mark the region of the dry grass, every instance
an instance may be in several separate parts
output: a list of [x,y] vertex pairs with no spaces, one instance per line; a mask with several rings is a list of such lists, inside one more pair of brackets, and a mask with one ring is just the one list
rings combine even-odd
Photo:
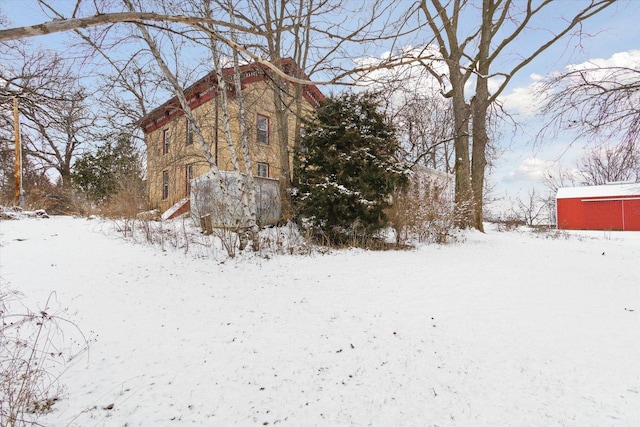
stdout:
[[51,294],[44,308],[36,313],[21,304],[21,294],[8,288],[4,282],[0,282],[0,425],[10,427],[38,425],[37,420],[39,416],[51,410],[56,401],[61,398],[63,391],[60,378],[73,360],[82,353],[88,350],[89,342],[74,323],[67,318],[64,311],[56,311],[52,307],[56,294]]

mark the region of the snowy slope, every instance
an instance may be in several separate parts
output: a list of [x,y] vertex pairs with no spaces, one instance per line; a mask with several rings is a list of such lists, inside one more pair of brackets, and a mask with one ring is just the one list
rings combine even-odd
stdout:
[[42,304],[54,290],[58,306],[70,309],[82,330],[96,338],[88,357],[70,366],[62,379],[68,393],[41,422],[51,426],[287,425],[292,426],[640,426],[640,233],[572,233],[570,238],[548,239],[525,232],[468,233],[466,242],[444,246],[427,246],[408,252],[372,252],[353,250],[311,256],[243,257],[222,262],[130,243],[105,232],[109,224],[65,217],[0,222],[0,276],[25,294],[25,305]]

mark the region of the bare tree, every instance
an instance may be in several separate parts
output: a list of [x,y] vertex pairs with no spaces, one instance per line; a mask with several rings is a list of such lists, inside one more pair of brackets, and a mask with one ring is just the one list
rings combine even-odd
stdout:
[[395,117],[406,153],[407,162],[421,165],[447,173],[454,173],[453,163],[452,112],[450,103],[437,95],[422,95],[414,93],[406,94],[405,101]]
[[[179,104],[197,140],[214,178],[221,192],[223,201],[230,199],[230,194],[227,188],[227,184],[223,177],[210,146],[205,138],[201,128],[201,124],[196,120],[190,107],[182,86],[174,73],[170,70],[157,42],[146,27],[141,24],[137,24],[137,28],[152,54],[158,66],[171,85],[171,89]],[[214,27],[210,26],[206,30],[211,39],[211,50],[217,75],[217,80],[222,98],[223,126],[234,172],[238,178],[239,183],[245,182],[242,178],[234,141],[230,130],[229,107],[227,99],[228,90],[226,84],[226,77],[222,73],[222,67],[219,61],[220,53],[217,46],[218,42]],[[251,188],[247,197],[247,187],[244,187],[242,193],[242,218],[237,218],[239,231],[244,233],[246,229],[250,231],[254,249],[259,249],[256,219],[255,190]],[[242,96],[239,77],[234,83],[235,90]],[[131,12],[135,10],[133,3],[129,0],[123,0]],[[233,73],[239,75],[239,71],[236,66]],[[252,180],[247,184],[252,187]],[[252,190],[254,197],[249,196]]]
[[[232,87],[235,94],[238,107],[237,112],[237,121],[240,129],[239,136],[239,144],[241,148],[244,167],[244,177],[239,164],[238,157],[235,150],[236,144],[231,131],[231,123],[230,119],[231,111],[229,104],[226,77],[223,72],[221,43],[213,37],[209,37],[210,48],[217,77],[217,81],[220,91],[224,133],[228,148],[231,154],[231,160],[236,178],[240,186],[240,191],[243,213],[243,218],[240,225],[241,229],[240,249],[242,250],[246,244],[246,233],[252,242],[253,250],[257,251],[259,247],[259,228],[257,224],[257,214],[256,191],[252,167],[253,162],[250,155],[246,112],[244,94],[242,90],[242,76],[240,68],[240,59],[237,50],[232,50],[231,55],[233,70],[233,76]],[[229,8],[231,23],[235,22],[233,5],[230,0],[226,3]],[[214,15],[209,2],[205,2],[205,13],[209,16]],[[230,33],[230,38],[233,42],[238,43],[238,34],[232,29]],[[209,26],[211,32],[215,31],[215,27]]]
[[514,215],[526,225],[530,227],[538,226],[544,223],[549,223],[551,219],[549,216],[550,211],[549,207],[551,202],[555,201],[554,196],[544,197],[539,195],[534,188],[531,188],[526,195],[518,199],[513,209]]
[[577,161],[574,167],[567,168],[558,163],[554,167],[547,170],[543,182],[554,195],[559,188],[586,185],[603,185],[616,182],[640,182],[640,147],[631,140],[621,144],[606,144],[591,149]]
[[[271,71],[270,77],[273,83],[273,95],[278,126],[280,149],[284,181],[290,185],[291,177],[288,114],[294,109],[301,110],[301,95],[308,78],[297,70],[293,73],[285,68],[282,61],[285,33],[296,41],[295,51],[301,57],[308,57],[304,44],[309,42],[309,16],[305,9],[316,11],[329,1],[309,2],[264,2],[264,30],[247,18],[234,2],[220,1],[216,2],[225,13],[219,14],[205,13],[200,5],[186,1],[145,5],[160,11],[151,13],[143,10],[140,2],[124,1],[127,11],[119,11],[115,2],[95,3],[91,6],[86,3],[78,4],[71,17],[62,16],[44,0],[39,1],[56,19],[41,26],[3,31],[0,35],[0,40],[73,30],[93,49],[112,65],[118,76],[110,82],[106,98],[116,107],[116,111],[135,114],[146,109],[146,103],[140,90],[143,78],[135,59],[123,64],[117,63],[105,48],[104,39],[89,36],[85,29],[101,26],[111,28],[110,24],[120,22],[135,23],[153,57],[169,85],[170,91],[176,95],[188,121],[192,123],[196,139],[200,139],[204,157],[209,164],[215,176],[219,176],[219,171],[212,154],[202,138],[180,88],[186,86],[177,78],[176,65],[172,67],[154,39],[154,33],[169,40],[174,35],[198,45],[211,47],[212,56],[219,59],[214,65],[219,72],[222,68],[221,53],[224,46],[230,47],[229,57],[233,59],[236,77],[230,86],[237,98],[242,116],[242,99],[238,67],[241,61],[255,61]],[[247,144],[246,116],[239,119],[241,130],[240,135],[244,173],[248,178],[247,186],[251,187],[251,164]],[[134,112],[120,96],[113,96],[113,89],[123,90],[129,94],[133,94]],[[229,138],[230,132],[225,132],[228,146],[236,163],[234,170],[240,173],[239,157],[235,152],[235,142]],[[244,213],[251,229],[255,229],[255,206]],[[81,17],[93,12],[103,18],[97,19]],[[151,31],[141,24],[155,21]],[[218,77],[218,85],[226,85],[225,78]],[[246,6],[261,5],[257,2],[247,2]],[[171,58],[180,63],[179,55],[175,54]],[[223,86],[219,92],[226,97],[226,90]],[[264,44],[255,43],[255,39],[266,40]],[[262,59],[265,51],[269,52],[266,61]],[[250,190],[247,196],[252,199]],[[239,57],[240,51],[245,57]],[[249,206],[255,205],[249,200]]]
[[87,99],[89,95],[74,70],[74,65],[66,61],[57,53],[45,50],[33,51],[17,43],[12,50],[13,59],[6,61],[0,77],[5,83],[4,88],[0,90],[0,98],[4,105],[13,97],[19,98],[22,140],[26,154],[38,162],[43,170],[55,169],[65,186],[69,185],[73,161],[92,141],[92,130],[96,122],[96,117],[89,107]]
[[[424,56],[429,52],[435,56],[439,53],[431,47],[426,47],[407,47],[402,49],[400,53],[385,55],[381,58],[366,58],[360,61],[363,65],[368,64],[371,68],[357,71],[357,84],[379,94],[383,102],[382,106],[386,115],[394,124],[401,144],[400,151],[402,158],[410,167],[417,166],[428,167],[451,175],[454,171],[453,126],[453,114],[451,98],[442,98],[440,80],[433,77],[433,72],[446,73],[446,65],[438,61],[429,60]],[[402,61],[412,56],[418,58],[423,57],[421,61],[414,63],[406,63]]]
[[[235,14],[248,26],[265,28],[254,39],[257,53],[264,54],[272,64],[287,74],[293,72],[296,78],[303,78],[298,69],[285,70],[284,61],[286,53],[284,43],[293,43],[294,62],[304,69],[306,57],[309,49],[309,35],[311,28],[307,25],[314,8],[314,2],[292,2],[284,0],[249,0],[246,9],[241,11],[229,0],[216,0],[231,17]],[[292,214],[289,191],[292,184],[291,152],[289,132],[290,128],[289,121],[290,112],[299,105],[302,98],[302,85],[296,84],[290,89],[287,79],[275,73],[270,79],[271,96],[273,101],[276,123],[276,129],[280,168],[280,196],[283,206],[283,215],[288,220]],[[297,120],[294,132],[299,133],[300,120]]]
[[[0,107],[0,204],[9,205],[15,203],[15,142],[14,123],[9,110]],[[39,199],[42,194],[49,192],[53,189],[53,185],[40,166],[36,164],[32,158],[27,155],[26,151],[23,146],[22,153],[21,169],[22,175],[22,187],[28,202]],[[9,107],[11,103],[10,98],[16,94],[6,92],[0,95],[0,105]],[[28,138],[29,135],[22,136]]]
[[578,167],[583,177],[583,182],[588,185],[602,185],[613,182],[631,181],[636,182],[640,182],[640,145],[634,141],[628,141],[616,146],[604,146],[596,148],[579,160]]
[[27,154],[39,160],[45,169],[53,168],[59,173],[63,186],[67,187],[71,184],[69,180],[72,170],[73,162],[92,141],[91,131],[94,127],[95,119],[86,102],[87,95],[81,87],[72,91],[65,99],[49,105],[41,105],[27,104],[22,110],[22,114],[27,119],[22,122],[23,127],[31,131],[31,138],[25,138]]
[[[87,16],[81,17],[75,16],[79,9],[77,7],[72,17],[60,19],[57,18],[52,20],[38,25],[18,27],[0,30],[0,42],[27,38],[56,33],[102,26],[117,23],[171,22],[188,25],[199,26],[206,23],[228,27],[229,23],[219,20],[182,15],[157,13],[153,12],[140,12],[135,10],[126,12],[106,12],[102,9],[96,9],[93,16]],[[43,0],[39,0],[40,3],[47,3]],[[98,3],[93,4],[97,7]]]
[[[419,11],[424,18],[438,48],[441,59],[446,63],[448,70],[447,81],[434,71],[434,77],[441,79],[446,97],[452,98],[453,104],[456,190],[456,202],[459,227],[471,226],[483,230],[483,197],[489,138],[487,130],[488,112],[515,74],[555,43],[564,37],[580,31],[585,21],[616,2],[613,0],[592,0],[587,3],[576,4],[572,13],[564,18],[560,27],[555,30],[545,30],[546,34],[539,33],[539,41],[530,51],[513,54],[508,50],[516,41],[530,36],[535,27],[546,27],[547,12],[552,4],[551,0],[519,2],[508,0],[483,0],[481,9],[477,10],[474,3],[458,0],[445,3],[439,0],[421,0]],[[465,95],[465,85],[475,80],[474,94],[469,100]],[[489,91],[489,81],[492,77],[498,85],[493,91]],[[511,61],[501,61],[508,56]]]
[[[250,28],[255,30],[242,33],[242,49],[235,49],[254,61],[268,61],[271,69],[268,78],[270,93],[266,94],[273,102],[279,161],[280,198],[283,209],[283,219],[290,219],[293,213],[290,197],[290,190],[295,180],[292,164],[294,153],[298,150],[304,114],[304,98],[310,78],[320,70],[329,75],[334,75],[332,82],[349,73],[340,72],[340,67],[330,64],[329,58],[341,55],[346,44],[352,46],[360,41],[378,39],[383,31],[373,29],[373,24],[388,10],[390,2],[386,0],[372,0],[360,9],[348,11],[348,3],[342,0],[248,0],[242,1],[214,0],[224,15],[235,16],[238,21],[231,21],[234,27]],[[350,19],[356,15],[360,16],[358,20]],[[291,121],[292,112],[295,120]]]
[[571,66],[567,72],[550,76],[541,88],[541,94],[548,94],[542,113],[549,119],[540,136],[561,131],[573,131],[577,137],[586,137],[596,141],[621,141],[617,143],[606,143],[595,147],[578,161],[578,167],[580,171],[583,184],[596,185],[619,181],[640,181],[640,57],[629,55],[623,60],[628,66],[604,66],[597,62],[592,62]]
[[556,163],[554,166],[546,170],[542,181],[545,186],[552,194],[556,194],[559,188],[568,187],[573,187],[579,185],[582,179],[582,173],[576,168],[566,168],[560,163]]
[[[93,9],[86,10],[82,12],[80,7],[76,7],[71,17],[60,17],[54,12],[55,17],[49,21],[36,25],[11,28],[0,30],[0,42],[4,42],[57,33],[100,27],[110,26],[114,24],[131,24],[155,26],[166,33],[171,33],[190,38],[190,32],[197,31],[203,32],[234,49],[245,54],[255,62],[271,70],[274,74],[284,78],[289,81],[305,85],[312,84],[308,79],[298,79],[286,73],[261,55],[251,51],[249,47],[225,37],[225,33],[232,27],[239,33],[248,34],[260,33],[258,28],[230,24],[228,20],[208,18],[197,14],[192,10],[183,8],[184,2],[180,2],[152,3],[148,6],[159,6],[164,9],[163,13],[138,11],[134,8],[124,12],[115,10],[110,2],[78,2],[77,5],[92,5]],[[38,0],[39,3],[45,5],[47,9],[53,9],[46,0]],[[212,32],[209,27],[222,28]],[[187,11],[191,14],[185,14],[178,11]],[[170,27],[169,24],[174,24],[178,27]],[[83,14],[91,16],[81,16]]]
[[[340,16],[338,24],[311,22],[308,14],[300,12],[307,2],[265,1],[263,20],[252,26],[253,17],[245,19],[238,6],[233,11],[236,20],[232,22],[226,14],[216,19],[187,11],[180,13],[165,7],[161,12],[95,10],[95,15],[75,13],[71,18],[53,20],[37,26],[0,30],[0,41],[119,22],[168,24],[164,30],[183,34],[193,30],[202,31],[252,60],[267,67],[273,74],[278,87],[284,86],[276,81],[281,78],[290,83],[307,84],[309,79],[289,75],[277,65],[282,52],[278,48],[283,31],[298,35],[304,44],[310,28],[319,28],[317,33],[338,46],[372,41],[371,33],[360,32],[375,23],[405,35],[417,29],[407,22],[425,22],[423,44],[433,43],[437,48],[438,55],[425,48],[423,56],[412,56],[377,66],[392,67],[399,63],[420,62],[442,83],[443,94],[452,101],[456,184],[456,202],[459,226],[482,228],[482,212],[488,148],[490,140],[487,125],[489,111],[516,73],[563,37],[580,33],[584,22],[613,4],[616,0],[594,0],[572,3],[556,28],[549,28],[547,20],[553,12],[551,0],[516,2],[512,0],[483,0],[481,9],[473,2],[455,0],[445,3],[440,0],[424,0],[410,6],[403,22],[395,26],[387,26],[388,21],[377,21],[393,2],[369,7],[371,13],[361,22],[351,23],[348,16]],[[227,36],[231,29],[267,41],[266,55],[258,47],[244,44]],[[534,36],[539,42],[527,51],[509,51],[516,41]],[[440,74],[429,64],[433,59],[446,63],[447,75]],[[365,65],[336,76],[334,80],[371,68]],[[338,47],[323,46],[327,55],[339,55]],[[473,97],[466,98],[465,87],[473,83]],[[495,90],[489,91],[490,78],[497,84]],[[248,10],[261,2],[247,1]],[[299,4],[298,9],[282,7]],[[220,0],[219,5],[229,4]],[[293,15],[302,18],[292,20]],[[319,0],[317,5],[327,3]],[[379,31],[378,37],[386,32]]]
[[559,130],[573,130],[579,137],[586,136],[593,138],[620,139],[625,144],[637,145],[640,133],[640,56],[627,58],[628,66],[602,66],[597,63],[588,63],[570,67],[567,72],[550,76],[541,88],[541,96],[549,95],[541,112],[550,119],[542,134]]

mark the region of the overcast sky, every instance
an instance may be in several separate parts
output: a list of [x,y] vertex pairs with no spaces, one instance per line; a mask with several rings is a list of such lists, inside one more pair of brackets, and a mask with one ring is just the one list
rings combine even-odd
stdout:
[[[573,135],[565,134],[539,141],[536,136],[542,124],[541,119],[535,115],[539,98],[532,93],[541,78],[552,72],[564,71],[569,66],[591,62],[596,62],[601,65],[614,64],[640,64],[640,32],[639,28],[640,10],[640,0],[619,0],[621,1],[587,23],[583,29],[591,36],[558,43],[526,67],[515,77],[501,99],[520,126],[515,133],[511,127],[504,127],[499,143],[500,153],[491,176],[495,195],[510,200],[534,187],[544,191],[540,181],[547,168],[559,162],[570,168],[584,152],[590,141],[581,140],[575,141]],[[45,18],[34,0],[0,0],[0,8],[9,20],[16,25],[27,25],[42,22]],[[586,4],[587,0],[559,0],[554,4],[559,15],[563,9],[582,3]],[[518,47],[525,51],[537,43],[537,39],[533,36],[524,39]],[[51,0],[51,3],[71,8],[76,4],[75,0]],[[55,44],[62,38],[50,37],[38,37],[41,43]],[[382,45],[379,52],[369,52],[373,58],[385,55],[385,49]],[[413,0],[398,0],[402,3],[412,4]],[[550,23],[555,18],[550,16]]]

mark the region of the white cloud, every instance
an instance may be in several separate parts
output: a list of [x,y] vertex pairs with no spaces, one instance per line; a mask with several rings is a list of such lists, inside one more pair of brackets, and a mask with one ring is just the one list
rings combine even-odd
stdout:
[[502,178],[503,183],[512,184],[522,182],[536,185],[552,183],[561,187],[569,187],[578,185],[584,178],[582,174],[576,166],[568,166],[558,161],[545,160],[534,157],[529,157],[520,163],[517,168],[512,170]]
[[[448,90],[448,72],[446,64],[440,60],[441,56],[436,47],[430,45],[422,47],[405,46],[398,55],[387,52],[383,53],[379,58],[373,57],[356,58],[354,61],[358,67],[372,67],[384,63],[403,62],[403,64],[388,68],[382,68],[362,73],[357,80],[358,85],[374,89],[394,90],[398,92],[432,94],[444,90]],[[427,65],[443,80],[444,88],[440,83],[426,68],[423,64]],[[416,58],[423,58],[419,63]]]
[[543,81],[544,76],[535,73],[530,75],[531,82],[526,86],[514,88],[507,94],[500,97],[500,100],[507,111],[514,112],[529,116],[537,114],[547,98],[548,92],[544,87]]
[[610,58],[604,59],[597,58],[578,64],[573,64],[566,67],[566,72],[574,72],[573,84],[578,85],[582,85],[585,80],[597,84],[598,87],[613,88],[628,84],[636,84],[640,67],[640,50],[630,50],[630,51],[615,53]]
[[596,72],[605,69],[614,67],[621,68],[627,68],[636,69],[640,68],[640,50],[631,50],[627,51],[615,53],[610,57],[606,59],[598,58],[592,59],[579,64],[571,64],[566,67],[566,71],[583,70],[588,70]]
[[555,162],[532,157],[526,159],[515,169],[509,172],[503,179],[503,181],[510,182],[526,181],[541,182],[551,168],[554,166]]
[[[392,105],[402,105],[405,101],[403,93],[416,93],[433,94],[450,90],[447,67],[444,61],[439,60],[440,54],[436,47],[430,45],[421,47],[405,46],[398,55],[387,51],[378,57],[364,57],[355,59],[356,64],[363,67],[372,66],[402,58],[432,57],[429,64],[441,77],[443,85],[427,71],[424,66],[416,62],[395,67],[379,69],[363,73],[358,80],[359,85],[370,88],[383,88],[395,93],[391,100]],[[618,83],[637,78],[637,73],[621,72],[621,66],[636,70],[640,69],[640,50],[631,50],[613,54],[610,58],[602,59],[597,58],[578,64],[566,65],[564,72],[575,70],[586,70],[588,78],[600,81],[613,81]],[[529,77],[529,83],[523,86],[515,87],[498,98],[506,111],[512,114],[518,114],[528,117],[538,114],[553,89],[545,85],[546,76],[533,72]],[[489,80],[490,91],[495,91],[503,80],[502,76]],[[472,79],[466,83],[465,93],[471,95],[476,81]],[[549,75],[558,75],[557,71]],[[613,67],[617,67],[614,72]]]
[[[584,78],[593,81],[597,81],[600,85],[627,83],[636,82],[640,65],[640,50],[630,50],[613,54],[610,58],[603,59],[599,58],[589,60],[579,64],[571,64],[566,66],[564,72],[577,71],[581,70],[585,71]],[[538,74],[530,74],[530,83],[525,86],[515,87],[507,94],[499,97],[507,111],[528,116],[534,115],[539,112],[540,108],[551,92],[551,88],[545,88],[543,82],[546,77]],[[553,72],[549,76],[558,75],[558,72]],[[625,68],[636,71],[623,70]]]

